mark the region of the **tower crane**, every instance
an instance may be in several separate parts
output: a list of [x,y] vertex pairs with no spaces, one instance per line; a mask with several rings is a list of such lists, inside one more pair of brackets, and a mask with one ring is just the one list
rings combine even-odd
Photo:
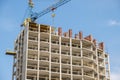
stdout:
[[[72,0],[60,0],[56,3],[50,6],[44,10],[40,12],[37,13],[32,11],[32,9],[34,6],[33,2],[31,1],[33,0],[29,0],[29,5],[30,17],[26,19],[25,20],[23,24],[20,26],[25,26],[27,22],[35,22],[35,20],[36,20],[40,17],[52,11],[53,11],[59,7],[65,4],[70,1]],[[16,52],[7,50],[6,53],[8,55],[16,55]],[[52,16],[54,16],[53,14]]]
[[36,13],[38,12],[33,12],[32,10],[34,7],[34,5],[32,1],[33,0],[29,0],[29,5],[30,17],[26,19],[22,25],[23,26],[25,26],[26,22],[34,22],[40,17],[52,11],[53,11],[59,7],[65,4],[70,1],[72,0],[60,0],[56,3],[50,6],[44,10],[40,12]]

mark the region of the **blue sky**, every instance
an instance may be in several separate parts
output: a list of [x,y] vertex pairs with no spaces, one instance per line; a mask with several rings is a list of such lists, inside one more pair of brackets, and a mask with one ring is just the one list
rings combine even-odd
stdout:
[[[106,51],[110,54],[111,72],[111,79],[114,80],[119,80],[120,78],[120,64],[119,60],[120,54],[120,0],[70,0],[72,1],[66,4],[67,5],[62,6],[55,11],[56,16],[54,20],[54,26],[57,27],[62,27],[64,31],[67,31],[69,28],[73,30],[73,33],[78,33],[76,32],[82,31],[85,37],[86,35],[92,34],[95,39],[99,42],[103,41],[105,43]],[[14,45],[14,41],[19,33],[21,29],[20,25],[24,18],[25,13],[27,8],[27,0],[0,0],[0,37],[1,35],[0,44],[0,80],[11,80],[12,72],[12,68],[13,58],[14,57],[5,55],[5,50],[8,49],[12,49],[13,51]],[[33,0],[35,3],[35,11],[38,12],[49,6],[49,5],[53,3],[58,0]],[[39,18],[40,19],[36,22],[44,24],[48,24],[52,25],[52,21],[51,14],[53,13],[49,13]]]

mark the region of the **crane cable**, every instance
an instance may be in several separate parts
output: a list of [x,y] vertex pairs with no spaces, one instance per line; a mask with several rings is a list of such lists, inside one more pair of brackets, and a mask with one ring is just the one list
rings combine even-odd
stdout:
[[56,15],[53,10],[51,15],[52,19],[52,24],[54,27],[54,20]]

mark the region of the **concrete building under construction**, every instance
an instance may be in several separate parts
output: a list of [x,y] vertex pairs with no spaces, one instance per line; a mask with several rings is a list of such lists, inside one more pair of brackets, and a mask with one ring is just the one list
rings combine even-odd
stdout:
[[59,28],[55,29],[54,27],[47,25],[39,24],[28,22],[24,28],[15,41],[14,53],[11,54],[14,55],[13,70],[12,80],[110,80],[110,74],[109,55],[105,52],[104,48],[104,44],[103,42],[99,43],[90,35],[84,38],[82,32],[80,32],[73,37],[71,28],[67,31],[69,32],[62,32],[62,28]]

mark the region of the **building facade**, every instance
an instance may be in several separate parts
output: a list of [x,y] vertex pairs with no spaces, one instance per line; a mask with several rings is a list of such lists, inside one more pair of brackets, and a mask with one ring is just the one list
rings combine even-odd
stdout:
[[91,37],[93,36],[90,35],[86,37],[83,38],[82,32],[79,32],[77,35],[76,33],[74,39],[72,36],[72,31],[70,28],[68,32],[66,32],[62,33],[62,28],[58,28],[58,32],[54,27],[47,25],[32,23],[28,23],[27,25],[22,31],[17,38],[15,42],[15,46],[14,49],[16,53],[15,57],[14,55],[13,69],[13,73],[12,80],[110,80],[110,74],[109,55],[105,52],[104,47],[104,43],[96,43],[96,40]]

